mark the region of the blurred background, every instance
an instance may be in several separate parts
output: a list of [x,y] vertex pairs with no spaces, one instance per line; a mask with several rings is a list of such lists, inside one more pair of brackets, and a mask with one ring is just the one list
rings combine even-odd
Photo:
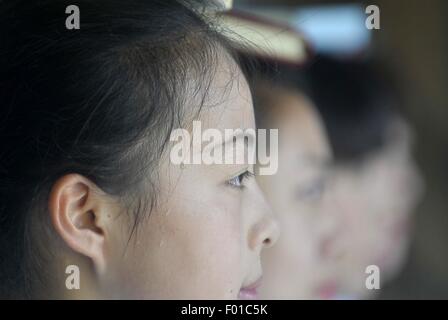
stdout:
[[[426,192],[417,210],[410,254],[404,268],[396,278],[381,288],[378,299],[413,299],[448,298],[448,100],[448,21],[444,16],[448,11],[448,2],[441,0],[419,1],[415,0],[354,2],[333,0],[234,0],[234,9],[260,14],[289,25],[299,30],[308,41],[311,49],[315,52],[339,56],[355,57],[361,55],[369,55],[386,62],[393,74],[403,99],[400,112],[409,120],[416,133],[414,151],[415,157],[425,180]],[[380,30],[368,30],[364,24],[366,16],[364,10],[369,5],[377,5],[380,10]]]

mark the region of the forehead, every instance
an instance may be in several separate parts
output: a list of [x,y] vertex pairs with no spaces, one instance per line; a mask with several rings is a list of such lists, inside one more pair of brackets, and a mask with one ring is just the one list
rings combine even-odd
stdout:
[[301,94],[291,94],[279,99],[278,108],[278,113],[276,123],[279,128],[280,143],[285,147],[290,149],[295,148],[297,152],[302,153],[305,157],[316,158],[323,158],[324,161],[331,156],[327,138],[325,130],[319,115],[316,111],[311,101]]
[[203,128],[212,128],[220,130],[229,129],[242,129],[251,128],[255,129],[255,122],[252,99],[251,93],[247,82],[237,63],[231,58],[227,56],[221,56],[218,61],[213,77],[208,87],[201,112],[198,119],[202,121]]

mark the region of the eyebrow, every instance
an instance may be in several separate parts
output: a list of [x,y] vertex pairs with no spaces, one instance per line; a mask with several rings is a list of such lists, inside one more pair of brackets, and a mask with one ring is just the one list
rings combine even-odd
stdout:
[[299,161],[313,164],[314,165],[325,167],[328,167],[332,162],[331,158],[327,156],[321,157],[323,156],[309,155],[301,155],[299,159]]

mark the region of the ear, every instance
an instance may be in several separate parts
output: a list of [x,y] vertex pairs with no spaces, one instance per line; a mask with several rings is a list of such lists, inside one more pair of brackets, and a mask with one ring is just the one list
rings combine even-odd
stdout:
[[110,201],[105,201],[108,196],[103,192],[93,183],[89,179],[77,174],[69,174],[62,177],[53,185],[49,198],[49,210],[52,222],[56,230],[68,246],[75,251],[91,259],[97,272],[103,272],[105,264],[105,233],[107,229],[106,223],[111,215],[111,211]]

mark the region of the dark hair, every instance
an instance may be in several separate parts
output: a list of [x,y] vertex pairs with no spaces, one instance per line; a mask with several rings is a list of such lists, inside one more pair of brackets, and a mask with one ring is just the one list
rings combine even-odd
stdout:
[[[67,1],[55,0],[28,1],[30,0],[0,2],[0,9],[0,129],[0,297],[16,298],[45,296],[47,281],[44,270],[54,257],[50,237],[54,234],[50,227],[47,204],[50,188],[58,178],[67,173],[78,173],[90,179],[106,192],[126,201],[137,222],[141,213],[154,206],[157,185],[154,171],[174,126],[180,125],[186,114],[183,105],[192,104],[195,96],[204,95],[219,51],[227,51],[228,45],[202,14],[205,9],[200,0],[77,0],[81,21],[80,30],[67,30],[65,25]],[[199,104],[193,107],[199,112]]]
[[344,61],[322,55],[317,57],[309,65],[306,72],[311,88],[311,96],[321,115],[328,132],[329,139],[333,149],[336,161],[346,161],[355,162],[363,159],[366,155],[379,149],[386,144],[388,137],[388,128],[396,115],[393,109],[399,104],[396,92],[392,85],[392,81],[384,76],[381,66],[372,61]]

